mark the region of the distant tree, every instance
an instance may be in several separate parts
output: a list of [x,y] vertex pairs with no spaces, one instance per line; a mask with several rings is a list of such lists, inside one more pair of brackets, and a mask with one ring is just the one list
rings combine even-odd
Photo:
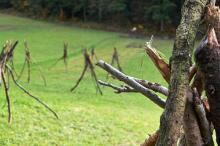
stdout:
[[146,7],[146,11],[145,15],[148,17],[149,17],[153,20],[158,23],[160,23],[160,31],[164,31],[164,24],[167,23],[171,23],[172,21],[172,17],[171,19],[170,15],[173,11],[176,6],[176,4],[175,3],[170,1],[171,0],[156,0],[154,1],[153,1],[151,6],[150,7]]
[[11,7],[11,5],[10,0],[0,0],[0,8],[7,8]]

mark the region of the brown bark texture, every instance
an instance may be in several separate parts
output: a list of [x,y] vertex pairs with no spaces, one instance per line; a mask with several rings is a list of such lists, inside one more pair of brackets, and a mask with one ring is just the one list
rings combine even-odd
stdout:
[[214,29],[211,29],[208,35],[201,43],[199,47],[195,53],[195,60],[197,64],[199,69],[204,75],[204,79],[206,95],[207,95],[210,108],[210,117],[215,129],[216,133],[217,141],[218,145],[220,145],[220,46],[218,43],[215,33]]
[[195,37],[202,15],[204,12],[207,0],[186,0],[182,8],[182,16],[180,24],[177,29],[176,33],[176,37],[174,45],[173,52],[171,60],[171,70],[170,89],[170,93],[166,105],[164,112],[161,117],[160,122],[160,135],[156,145],[161,146],[176,146],[177,142],[180,137],[180,130],[183,123],[183,118],[185,107],[187,93],[189,86],[189,69],[191,65],[191,59],[194,42]]

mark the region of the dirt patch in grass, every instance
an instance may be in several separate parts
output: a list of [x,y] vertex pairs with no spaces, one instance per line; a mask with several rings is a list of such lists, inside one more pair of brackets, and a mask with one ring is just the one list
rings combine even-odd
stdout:
[[0,31],[11,30],[15,29],[17,27],[10,25],[1,25],[0,23]]

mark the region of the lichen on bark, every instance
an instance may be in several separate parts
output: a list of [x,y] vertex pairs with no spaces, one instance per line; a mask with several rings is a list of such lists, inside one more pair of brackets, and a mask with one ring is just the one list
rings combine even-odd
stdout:
[[186,102],[186,98],[189,86],[189,69],[191,65],[191,59],[196,33],[203,13],[208,0],[186,0],[182,8],[182,16],[180,24],[177,29],[176,33],[176,37],[174,45],[170,65],[171,63],[171,70],[170,89],[170,93],[166,105],[164,112],[161,117],[160,124],[160,135],[158,139],[157,144],[159,146],[165,145],[166,146],[176,146],[177,142],[180,137],[180,130],[183,124],[183,118],[185,107]]

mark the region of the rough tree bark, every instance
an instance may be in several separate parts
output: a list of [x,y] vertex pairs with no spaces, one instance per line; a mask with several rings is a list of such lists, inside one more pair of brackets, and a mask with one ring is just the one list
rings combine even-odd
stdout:
[[170,146],[176,146],[179,138],[180,138],[180,130],[183,123],[183,118],[185,107],[186,102],[186,98],[189,87],[189,69],[191,65],[191,59],[194,42],[195,36],[203,13],[208,0],[186,0],[182,8],[182,18],[180,24],[177,29],[176,33],[176,37],[174,45],[173,52],[171,60],[171,71],[170,88],[170,92],[164,112],[161,117],[160,122],[160,131],[159,129],[160,134],[156,145],[161,146],[161,145]]
[[214,29],[212,29],[209,33],[209,34],[200,45],[198,51],[195,52],[195,60],[198,66],[198,67],[204,75],[205,89],[208,100],[210,107],[210,116],[216,132],[217,142],[219,146],[220,144],[220,97],[220,89],[219,91],[220,83],[219,81],[220,77],[219,73],[220,71],[220,46],[216,37]]

